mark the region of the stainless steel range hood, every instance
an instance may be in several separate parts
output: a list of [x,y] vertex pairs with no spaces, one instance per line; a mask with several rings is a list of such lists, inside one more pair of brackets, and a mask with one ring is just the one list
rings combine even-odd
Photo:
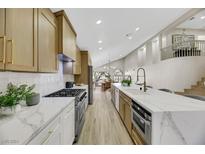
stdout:
[[74,62],[76,61],[71,58],[63,54],[58,54],[58,59],[63,62]]

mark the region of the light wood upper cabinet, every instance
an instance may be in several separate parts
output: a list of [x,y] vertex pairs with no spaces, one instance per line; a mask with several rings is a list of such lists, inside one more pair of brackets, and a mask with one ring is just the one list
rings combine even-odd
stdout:
[[1,7],[0,12],[0,70],[3,70],[4,69],[5,57],[5,32],[4,34],[5,26],[5,9],[2,9]]
[[26,9],[12,8],[10,9],[5,9],[5,33],[6,39],[5,41],[6,47],[5,63],[6,61],[5,68],[6,70],[19,71],[37,71],[37,40],[36,42],[37,36],[37,9],[31,9],[33,8]]
[[69,20],[64,11],[58,11],[60,12],[56,12],[55,14],[57,18],[58,24],[58,52],[63,54],[75,61],[76,59],[76,53],[77,49],[76,44],[76,34]]
[[56,72],[58,68],[57,59],[57,22],[54,15],[53,14],[49,9],[39,9],[38,12],[38,56],[39,64],[38,71],[41,72]]
[[80,83],[87,84],[88,84],[88,65],[89,67],[88,63],[89,59],[88,61],[88,51],[80,51],[81,55],[81,74],[77,74],[73,77],[75,77],[75,82],[78,84],[82,84]]
[[79,48],[77,48],[76,53],[76,60],[73,64],[73,74],[81,74],[81,53]]

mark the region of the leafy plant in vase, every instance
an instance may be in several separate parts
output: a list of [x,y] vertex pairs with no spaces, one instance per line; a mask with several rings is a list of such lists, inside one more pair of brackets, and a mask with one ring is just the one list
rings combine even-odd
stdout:
[[130,80],[125,79],[121,81],[121,84],[124,86],[131,86],[129,85],[133,82]]
[[[17,112],[21,109],[20,101],[27,101],[27,99],[31,99],[34,94],[36,94],[31,91],[34,89],[35,85],[29,86],[25,84],[18,86],[15,85],[11,83],[10,82],[7,86],[7,89],[5,93],[0,92],[0,113],[4,115],[9,115],[13,114]],[[40,99],[40,94],[39,97]]]

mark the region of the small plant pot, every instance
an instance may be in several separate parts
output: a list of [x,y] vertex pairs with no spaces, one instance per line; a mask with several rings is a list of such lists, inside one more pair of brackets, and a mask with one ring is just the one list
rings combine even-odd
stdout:
[[14,106],[8,107],[1,107],[0,110],[0,114],[2,115],[9,116],[14,114],[20,111],[21,109],[21,104],[20,106],[19,104]]
[[39,93],[35,93],[37,94],[33,94],[31,97],[27,97],[26,100],[26,104],[29,106],[31,106],[39,104],[40,100],[40,94]]

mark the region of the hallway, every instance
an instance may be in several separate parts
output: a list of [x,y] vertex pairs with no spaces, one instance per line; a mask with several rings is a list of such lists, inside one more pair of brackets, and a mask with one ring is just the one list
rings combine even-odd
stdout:
[[82,130],[81,135],[77,144],[84,145],[104,145],[102,144],[110,145],[114,145],[127,144],[129,145],[134,144],[133,143],[128,133],[121,120],[119,115],[115,109],[110,99],[110,91],[102,92],[100,88],[96,88],[94,91],[94,104],[89,106],[86,112],[86,118],[84,126]]

